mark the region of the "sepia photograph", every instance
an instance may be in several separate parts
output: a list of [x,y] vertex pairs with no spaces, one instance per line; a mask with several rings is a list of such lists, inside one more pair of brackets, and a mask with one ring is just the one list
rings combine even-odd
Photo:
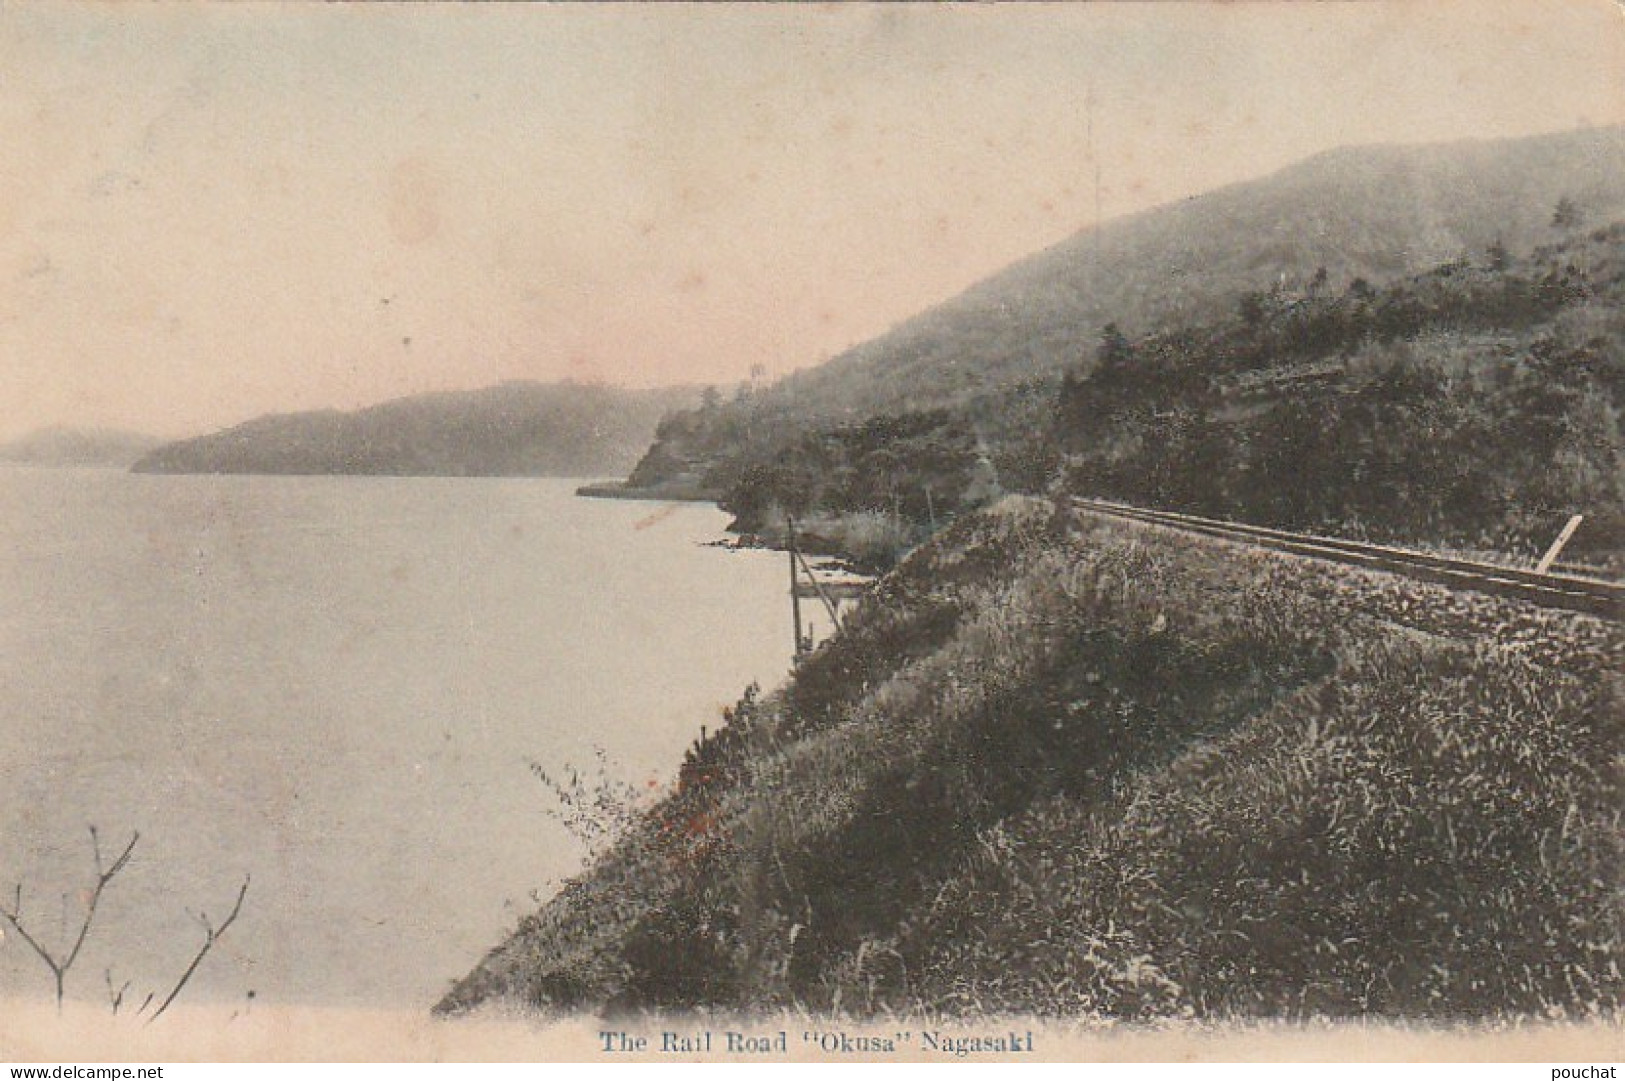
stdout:
[[0,1063],[1530,1061],[1583,1067],[1625,1059],[1625,12],[1619,0],[900,4],[40,3],[0,3]]

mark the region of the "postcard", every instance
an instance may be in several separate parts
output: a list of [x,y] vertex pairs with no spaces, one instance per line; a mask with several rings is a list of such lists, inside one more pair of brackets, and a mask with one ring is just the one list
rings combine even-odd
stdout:
[[0,6],[0,828],[0,1058],[12,1062],[503,1062],[1542,1061],[1582,1067],[1618,1059],[1625,939],[1620,723],[1625,682],[1625,21],[1618,3],[546,5],[78,4]]

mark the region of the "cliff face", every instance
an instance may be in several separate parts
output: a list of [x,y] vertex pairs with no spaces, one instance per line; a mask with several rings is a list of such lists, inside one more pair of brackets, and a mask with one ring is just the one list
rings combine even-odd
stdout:
[[696,743],[670,796],[639,815],[614,849],[530,917],[439,1004],[447,1014],[502,1000],[544,1010],[688,1009],[841,1011],[861,1015],[1031,1013],[1112,1018],[1378,1016],[1396,1018],[1592,1017],[1622,1004],[1624,837],[1619,826],[1622,638],[1618,626],[1142,526],[1104,521],[1034,499],[1008,499],[940,534],[881,581],[841,633],[808,657],[778,692],[741,699],[723,729]]

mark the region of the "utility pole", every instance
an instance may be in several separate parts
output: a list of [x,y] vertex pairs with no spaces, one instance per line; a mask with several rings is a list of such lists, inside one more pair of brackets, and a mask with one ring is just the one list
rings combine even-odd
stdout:
[[796,537],[793,516],[786,515],[787,534],[786,539],[790,576],[790,590],[793,625],[794,657],[798,661],[804,654],[804,643],[800,605],[797,559]]

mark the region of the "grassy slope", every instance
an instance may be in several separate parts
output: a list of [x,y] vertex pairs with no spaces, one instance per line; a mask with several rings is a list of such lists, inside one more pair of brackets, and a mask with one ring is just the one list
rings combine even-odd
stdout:
[[679,788],[621,846],[524,924],[441,1004],[448,1013],[499,997],[555,1008],[807,1007],[864,1013],[1012,1011],[1119,1017],[1588,1015],[1617,1009],[1622,994],[1621,638],[1616,627],[1156,530],[1059,514],[1044,500],[1010,500],[954,526],[891,574],[843,634],[806,661],[780,693],[740,705],[730,725],[692,754]]

